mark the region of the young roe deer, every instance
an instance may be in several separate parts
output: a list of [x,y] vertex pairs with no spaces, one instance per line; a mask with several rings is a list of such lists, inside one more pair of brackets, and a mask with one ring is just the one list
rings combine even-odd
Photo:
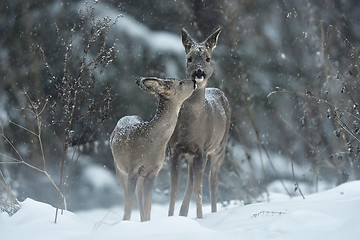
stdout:
[[166,146],[175,128],[181,105],[185,99],[191,96],[197,85],[195,81],[191,80],[167,79],[161,79],[152,77],[137,79],[136,84],[143,90],[155,95],[159,98],[158,108],[156,114],[150,122],[144,122],[139,116],[126,116],[121,118],[118,122],[110,137],[110,144],[117,176],[124,190],[124,197],[125,203],[123,220],[129,220],[133,209],[135,192],[137,197],[140,213],[141,221],[145,221],[150,220],[151,205],[152,199],[152,189],[154,181],[165,159]]
[[218,172],[220,167],[224,160],[226,147],[230,126],[230,118],[231,112],[229,103],[223,92],[216,88],[206,88],[207,81],[213,73],[214,69],[211,59],[212,52],[216,45],[220,31],[220,27],[202,43],[195,42],[186,31],[182,28],[182,42],[184,46],[186,55],[186,79],[191,79],[196,81],[198,87],[190,97],[183,104],[179,114],[178,121],[173,134],[169,142],[169,147],[171,167],[171,186],[170,195],[169,216],[174,215],[174,208],[179,186],[179,180],[180,162],[183,155],[186,159],[188,164],[188,180],[187,187],[180,210],[180,215],[187,216],[192,192],[194,192],[196,200],[197,218],[203,218],[202,207],[202,188],[203,174],[208,158],[210,163],[209,181],[212,213],[218,211],[216,206],[218,190]]

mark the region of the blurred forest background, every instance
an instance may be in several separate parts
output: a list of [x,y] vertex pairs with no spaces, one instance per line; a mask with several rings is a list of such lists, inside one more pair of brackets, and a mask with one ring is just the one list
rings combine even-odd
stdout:
[[[257,201],[269,191],[285,192],[290,195],[298,195],[300,190],[306,194],[360,178],[360,88],[359,74],[360,18],[360,2],[356,0],[295,0],[291,1],[279,0],[270,1],[254,0],[156,0],[63,1],[57,0],[40,1],[1,0],[0,5],[0,156],[1,183],[9,185],[19,200],[29,197],[63,207],[65,197],[68,209],[77,210],[122,204],[122,190],[116,179],[109,144],[109,137],[118,119],[123,116],[136,114],[149,121],[155,113],[156,99],[137,88],[134,79],[140,76],[185,77],[185,56],[179,31],[183,26],[197,41],[202,41],[217,27],[223,27],[214,53],[215,72],[209,81],[209,86],[217,87],[224,91],[232,106],[232,125],[226,160],[220,173],[219,201],[225,203],[233,199],[242,200],[246,203]],[[156,183],[154,201],[168,203],[169,167],[166,161]],[[186,180],[186,166],[184,162],[182,180],[184,189]],[[204,201],[208,201],[207,180],[204,184]]]

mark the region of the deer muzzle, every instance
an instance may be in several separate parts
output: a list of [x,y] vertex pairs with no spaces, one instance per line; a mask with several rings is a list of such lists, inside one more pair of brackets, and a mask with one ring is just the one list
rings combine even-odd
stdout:
[[195,79],[197,81],[203,81],[205,79],[206,75],[204,71],[200,69],[199,69],[195,71],[192,76],[194,80]]

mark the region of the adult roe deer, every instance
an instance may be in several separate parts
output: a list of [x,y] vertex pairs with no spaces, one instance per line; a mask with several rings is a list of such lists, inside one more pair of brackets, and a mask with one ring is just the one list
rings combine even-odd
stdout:
[[118,122],[110,137],[111,150],[113,155],[116,174],[124,190],[124,197],[125,203],[123,220],[129,220],[133,209],[135,192],[137,197],[140,213],[141,221],[145,221],[150,220],[151,205],[152,199],[152,189],[154,181],[165,159],[166,145],[174,130],[181,105],[185,99],[191,96],[196,87],[196,82],[192,80],[164,79],[150,77],[137,79],[136,84],[143,90],[155,95],[159,98],[159,102],[156,114],[150,122],[144,122],[139,116],[126,116],[121,118]]
[[188,164],[188,180],[187,187],[180,210],[180,215],[187,217],[191,195],[193,190],[196,198],[197,218],[203,218],[202,207],[202,182],[204,170],[208,159],[210,160],[210,172],[209,176],[211,204],[212,212],[217,212],[216,206],[218,190],[218,172],[220,167],[224,160],[226,147],[230,126],[230,118],[231,112],[229,103],[223,92],[216,88],[206,88],[207,81],[213,73],[214,69],[211,59],[212,52],[216,45],[220,31],[220,27],[202,43],[195,42],[186,31],[182,28],[182,42],[184,46],[186,55],[186,79],[191,79],[196,81],[198,87],[194,92],[191,97],[184,102],[180,111],[177,124],[168,145],[169,147],[171,167],[171,186],[170,195],[169,216],[174,215],[174,208],[179,186],[179,180],[180,162],[183,155],[186,159]]

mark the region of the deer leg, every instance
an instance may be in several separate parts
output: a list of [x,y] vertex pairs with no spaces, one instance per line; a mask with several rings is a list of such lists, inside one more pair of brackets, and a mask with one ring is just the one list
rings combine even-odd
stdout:
[[189,207],[191,196],[193,190],[194,182],[193,163],[193,161],[189,159],[187,159],[188,163],[188,179],[186,191],[184,197],[180,210],[180,216],[187,216],[188,214]]
[[129,175],[128,177],[126,190],[125,193],[125,204],[123,220],[130,220],[131,214],[133,208],[134,202],[135,191],[137,180],[137,178],[138,177]]
[[199,154],[194,160],[194,192],[196,201],[197,217],[199,219],[203,218],[202,205],[202,191],[203,175],[206,164],[206,156],[203,155],[205,154]]
[[140,219],[143,219],[145,215],[143,214],[145,213],[144,208],[144,197],[143,193],[144,187],[144,179],[143,177],[139,177],[137,182],[136,189],[136,193],[138,204],[140,215]]
[[124,200],[125,202],[125,198],[127,189],[126,190],[127,186],[127,175],[119,171],[118,170],[116,167],[116,175],[119,181],[121,186],[122,186],[124,194]]
[[173,157],[172,155],[171,164],[171,177],[170,196],[170,202],[169,207],[168,216],[173,216],[174,214],[175,202],[177,198],[179,186],[179,181],[180,163],[181,157],[180,155],[176,153]]
[[[124,172],[119,171],[116,167],[116,175],[123,189],[124,205],[126,205],[127,199],[127,197],[128,193],[127,195],[128,189],[127,191],[128,183],[127,185],[128,179],[128,175],[123,173]],[[124,219],[125,217],[125,207],[124,208]]]
[[141,219],[141,221],[149,221],[150,219],[151,214],[152,196],[152,191],[154,183],[155,178],[155,174],[153,177],[152,175],[144,178],[144,189],[143,187],[144,193],[144,218]]
[[218,171],[217,167],[215,167],[211,166],[210,171],[209,177],[210,189],[211,208],[212,213],[213,212],[217,212],[217,205],[218,187]]
[[217,207],[218,187],[218,175],[220,167],[223,162],[225,158],[225,148],[223,148],[223,149],[219,156],[214,155],[210,156],[210,162],[211,160],[210,168],[209,181],[210,191],[211,207],[211,211],[213,212],[217,212]]

